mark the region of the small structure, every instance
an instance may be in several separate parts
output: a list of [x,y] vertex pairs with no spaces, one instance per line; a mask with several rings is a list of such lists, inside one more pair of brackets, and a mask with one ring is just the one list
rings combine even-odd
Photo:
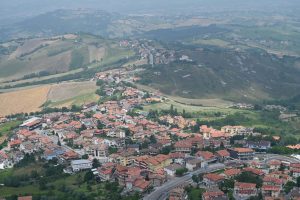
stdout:
[[42,126],[42,119],[37,117],[33,117],[33,118],[27,120],[23,122],[24,123],[20,125],[20,128],[29,130],[29,131],[33,130]]

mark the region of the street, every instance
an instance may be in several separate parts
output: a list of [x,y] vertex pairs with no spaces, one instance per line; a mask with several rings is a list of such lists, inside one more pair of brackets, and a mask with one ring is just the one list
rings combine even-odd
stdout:
[[156,188],[155,191],[154,191],[143,198],[143,200],[163,200],[167,198],[169,191],[192,179],[192,175],[194,175],[202,173],[206,173],[223,169],[225,168],[225,165],[218,163],[217,164],[213,164],[208,167],[209,168],[204,169],[202,168],[188,174],[182,177],[177,177],[174,179],[168,182],[167,182],[161,186]]

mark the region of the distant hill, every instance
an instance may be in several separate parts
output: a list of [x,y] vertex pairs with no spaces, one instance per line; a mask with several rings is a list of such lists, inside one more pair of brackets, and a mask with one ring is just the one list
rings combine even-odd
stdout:
[[92,65],[97,65],[97,64],[113,62],[123,58],[126,58],[131,52],[127,49],[119,47],[118,41],[110,40],[91,35],[83,34],[78,35],[74,34],[65,35],[47,38],[20,39],[11,41],[4,43],[0,43],[0,82],[7,81],[32,78],[38,76],[44,76],[62,73]]
[[35,36],[46,37],[68,33],[72,33],[83,32],[106,36],[107,34],[107,27],[113,19],[119,18],[117,14],[111,14],[107,12],[103,11],[83,10],[57,10],[50,12],[46,13],[23,20],[23,21],[14,23],[0,28],[0,34],[1,38],[0,40],[4,41],[8,39],[23,38]]
[[241,52],[216,47],[206,48],[195,48],[182,46],[178,52],[178,56],[183,55],[187,55],[194,62],[177,62],[166,65],[147,66],[144,71],[139,75],[142,77],[141,83],[145,84],[158,89],[167,94],[191,98],[216,98],[214,97],[239,101],[241,100],[256,101],[263,99],[286,99],[294,96],[300,93],[300,70],[297,66],[300,58],[288,57],[279,58],[260,50],[252,49]]

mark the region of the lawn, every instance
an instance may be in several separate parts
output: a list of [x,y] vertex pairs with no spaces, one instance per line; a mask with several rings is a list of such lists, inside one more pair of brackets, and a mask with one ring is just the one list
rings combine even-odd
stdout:
[[242,113],[252,118],[256,118],[255,114],[253,111],[243,110],[236,109],[223,107],[203,106],[188,105],[176,102],[172,100],[167,100],[163,103],[151,104],[143,107],[145,111],[154,110],[166,110],[170,109],[171,105],[173,105],[175,110],[176,108],[178,112],[182,112],[184,110],[189,113],[193,113],[195,119],[196,118],[200,118],[203,120],[207,120],[209,121],[218,119],[222,118],[227,115],[238,113]]
[[188,195],[189,199],[192,200],[200,200],[202,199],[202,195],[205,191],[205,189],[201,188],[191,188],[190,190],[189,188]]
[[17,120],[16,121],[12,121],[8,122],[5,123],[0,125],[0,136],[7,135],[10,131],[19,126],[22,122]]
[[5,123],[1,125],[0,126],[0,145],[2,145],[9,135],[11,130],[12,130],[17,127],[23,122],[20,121],[13,121]]

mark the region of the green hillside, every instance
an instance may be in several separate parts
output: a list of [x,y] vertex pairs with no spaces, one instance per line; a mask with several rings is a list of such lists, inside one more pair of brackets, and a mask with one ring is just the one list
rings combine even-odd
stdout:
[[299,68],[295,67],[295,63],[300,60],[293,57],[287,57],[279,58],[275,56],[259,50],[235,51],[221,48],[213,47],[203,49],[186,46],[181,46],[178,55],[187,55],[194,62],[176,62],[166,65],[155,65],[154,67],[146,66],[144,71],[139,75],[142,77],[141,83],[158,89],[167,94],[172,95],[180,96],[188,98],[220,98],[238,101],[243,100],[257,101],[263,99],[285,99],[296,95],[300,93],[300,80],[299,78],[300,72]]

